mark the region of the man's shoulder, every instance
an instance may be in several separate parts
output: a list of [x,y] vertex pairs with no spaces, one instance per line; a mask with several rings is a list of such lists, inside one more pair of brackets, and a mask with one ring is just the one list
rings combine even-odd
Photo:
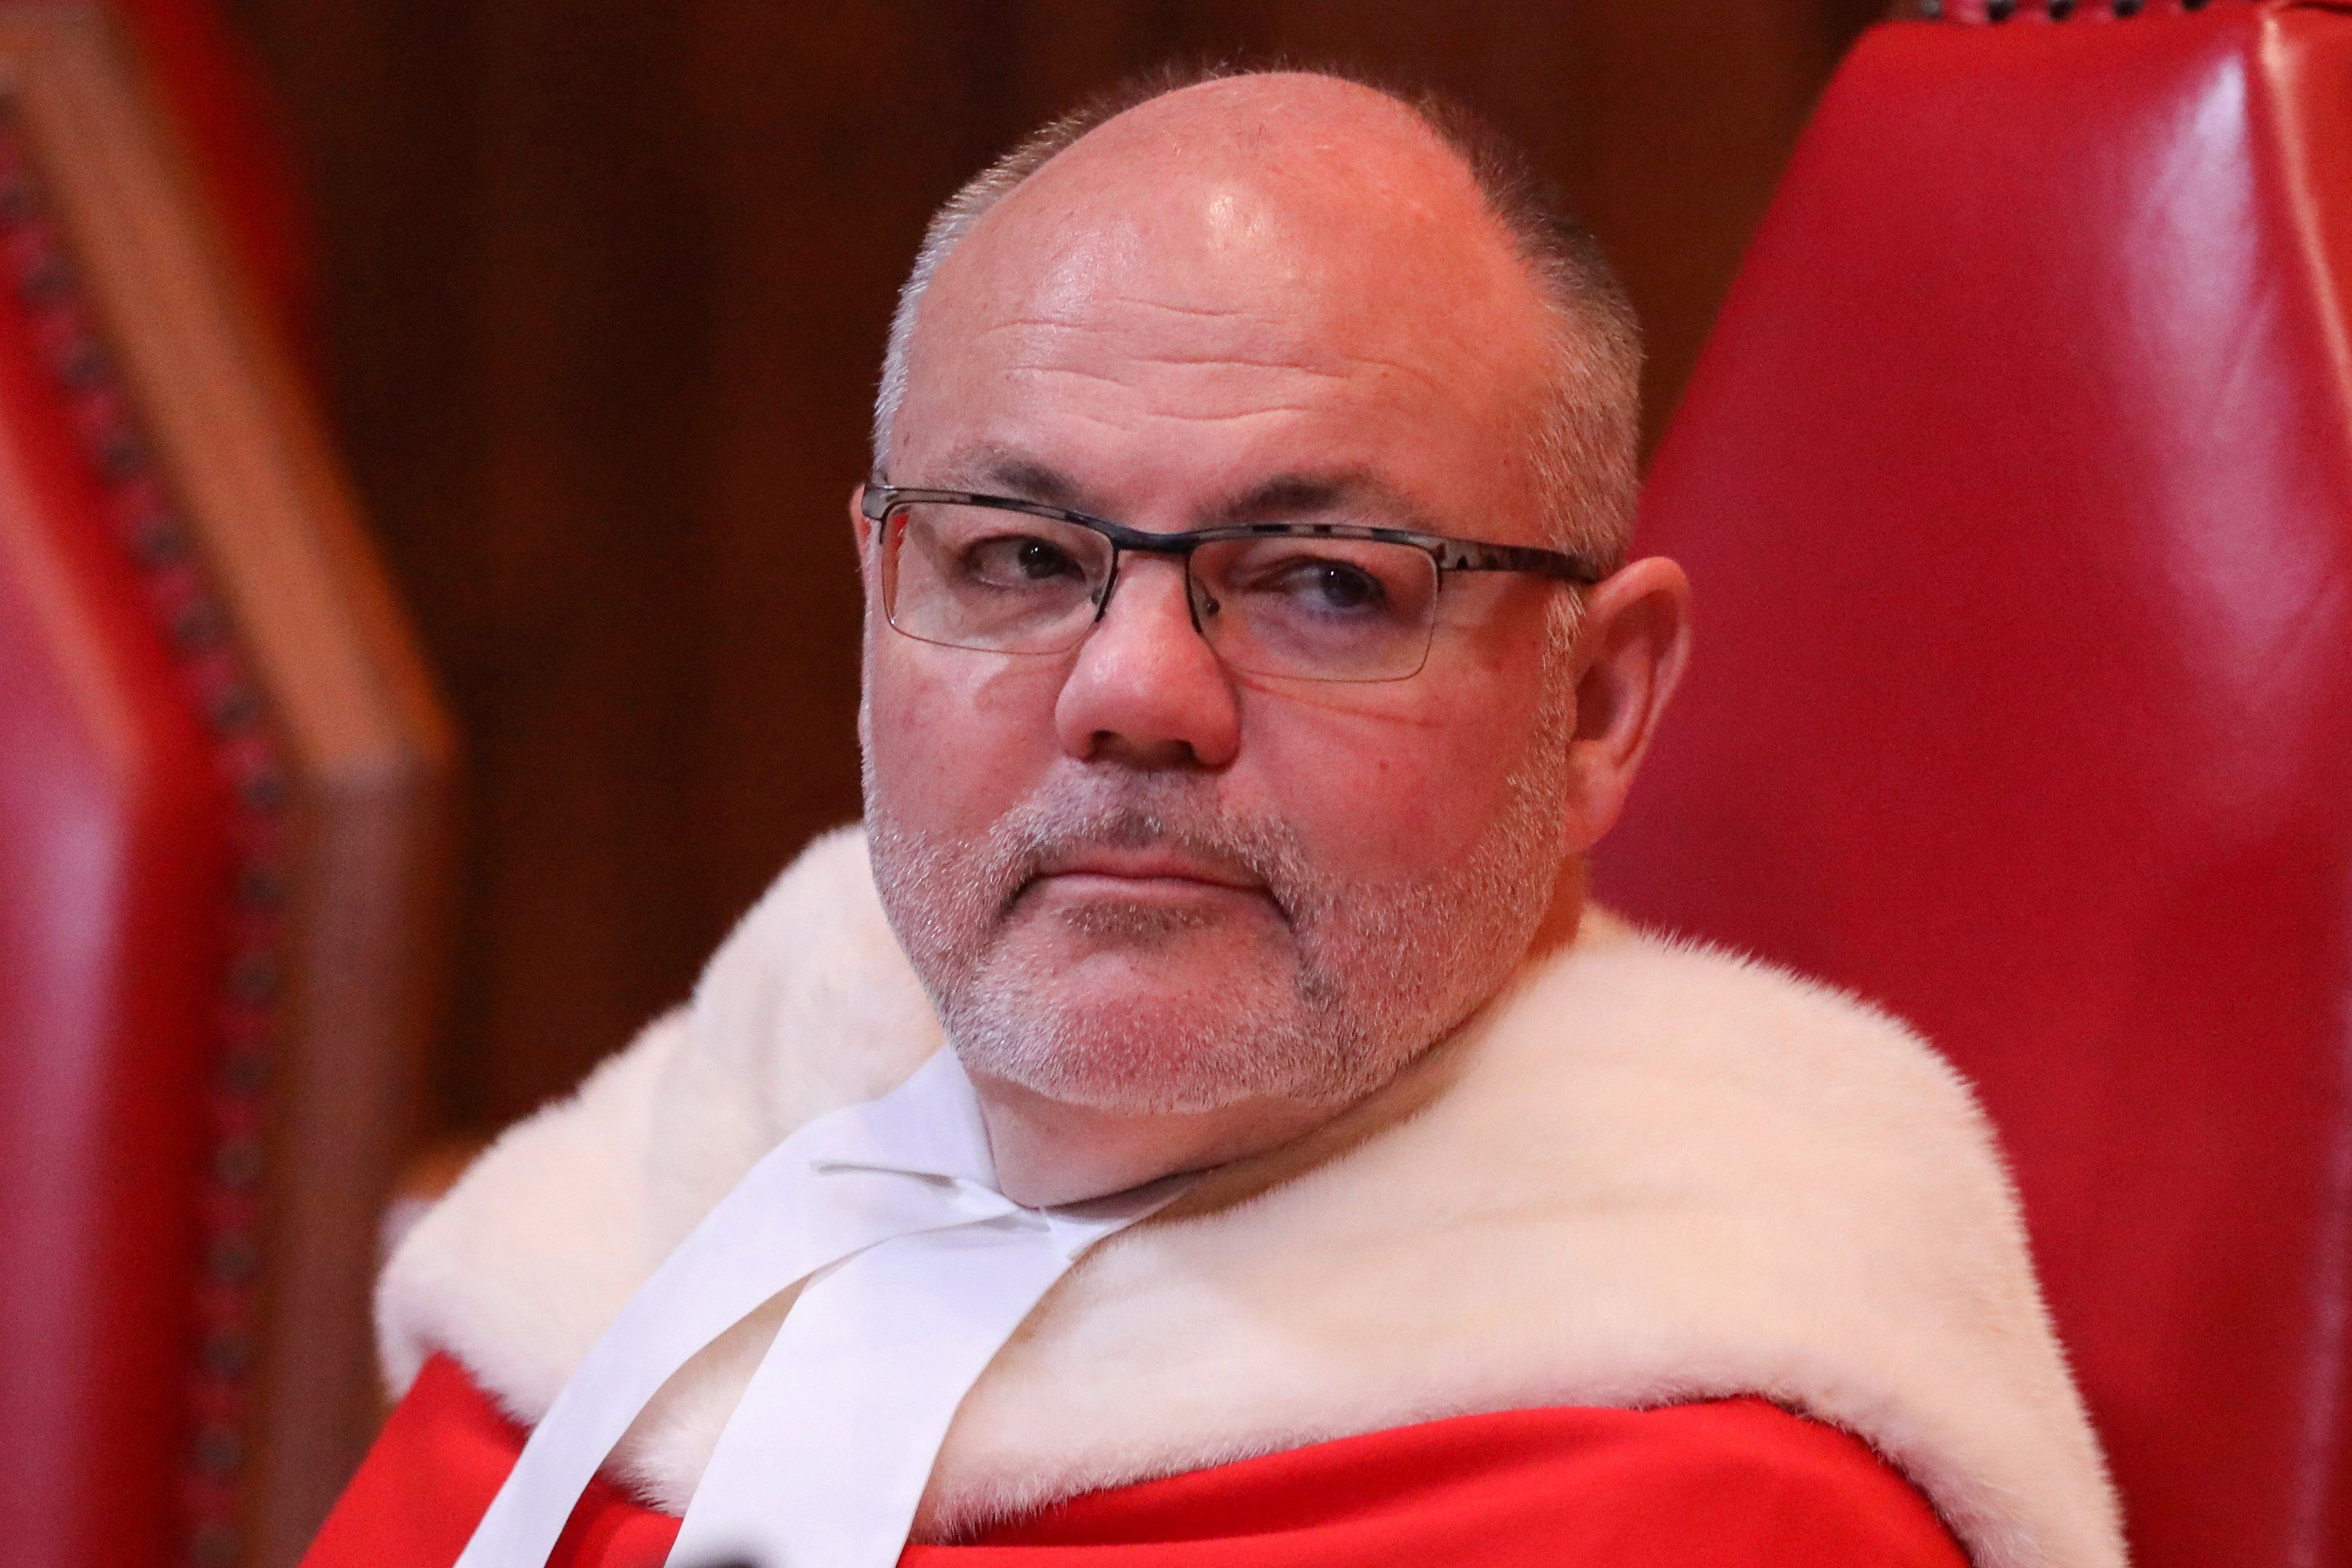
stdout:
[[[1134,1547],[1178,1540],[1281,1540],[1289,1554],[1270,1563],[1475,1561],[1491,1568],[1563,1568],[1590,1563],[1874,1564],[1875,1568],[1960,1568],[1967,1559],[1926,1500],[1862,1441],[1754,1398],[1640,1409],[1553,1406],[1452,1417],[1360,1435],[1073,1499],[1030,1520],[994,1528],[977,1539],[991,1546]],[[950,1552],[939,1553],[934,1568],[950,1568]],[[919,1552],[908,1563],[934,1563]]]
[[742,919],[707,968],[691,1004],[656,1020],[571,1093],[506,1131],[402,1241],[380,1280],[375,1300],[379,1356],[393,1393],[404,1393],[434,1352],[452,1352],[514,1408],[534,1415],[551,1404],[572,1368],[652,1269],[764,1153],[795,1128],[828,1111],[885,1093],[937,1048],[940,1036],[920,987],[891,934],[872,882],[862,831],[849,827],[816,838]]
[[[1532,966],[1404,1085],[1403,1109],[1334,1155],[1219,1173],[1182,1205],[1089,1253],[972,1387],[942,1449],[924,1515],[942,1535],[982,1529],[1073,1496],[1258,1454],[1471,1413],[1584,1405],[1636,1409],[1755,1394],[1866,1436],[1978,1542],[2016,1539],[2053,1563],[2113,1562],[2113,1500],[2034,1284],[2021,1217],[1990,1129],[1962,1079],[1904,1025],[1837,991],[1733,955],[1623,931],[1599,918],[1565,952]],[[582,1092],[505,1141],[400,1250],[380,1296],[388,1369],[403,1380],[433,1352],[450,1352],[517,1416],[534,1420],[638,1282],[765,1150],[810,1116],[890,1088],[889,1072],[935,1049],[937,1026],[880,914],[856,836],[842,836],[787,874],[715,961],[688,1016],[658,1026]],[[614,1463],[666,1506],[683,1507],[758,1358],[759,1338],[738,1333],[672,1383]]]
[[[447,1568],[455,1563],[519,1457],[528,1434],[457,1363],[444,1354],[426,1360],[305,1557],[302,1568]],[[590,1484],[547,1568],[659,1568],[675,1539],[678,1521],[640,1504],[602,1478]]]
[[[1182,1547],[1187,1561],[1248,1562],[1270,1568],[1324,1562],[1477,1561],[1493,1568],[1572,1568],[1632,1561],[1750,1565],[1869,1563],[1874,1568],[1959,1568],[1965,1558],[1922,1497],[1856,1438],[1757,1400],[1746,1399],[1643,1410],[1554,1407],[1454,1417],[1330,1441],[1077,1497],[956,1543],[910,1547],[906,1568],[955,1568],[968,1559],[1001,1563],[1087,1547],[1110,1562]],[[525,1433],[447,1357],[428,1362],[311,1553],[305,1568],[444,1568],[455,1559],[520,1450]],[[653,1568],[674,1542],[677,1520],[600,1482],[584,1497],[554,1561],[563,1568]]]
[[[1899,1102],[1915,1116],[1934,1118],[1973,1142],[1990,1142],[1990,1131],[1962,1076],[1908,1024],[1861,995],[1763,959],[1695,940],[1642,930],[1604,909],[1591,910],[1574,946],[1550,962],[1531,966],[1497,1013],[1523,1032],[1547,1033],[1564,1045],[1570,1029],[1578,1062],[1596,1066],[1638,1059],[1644,1070],[1674,1070],[1687,1064],[1732,1073],[1727,1085],[1745,1094],[1769,1094],[1783,1085],[1814,1090],[1825,1084],[1872,1088],[1888,1108]],[[1838,1114],[1848,1108],[1823,1106],[1814,1098],[1812,1115]]]
[[575,1092],[508,1129],[404,1237],[376,1288],[375,1309],[379,1356],[391,1392],[404,1394],[436,1352],[454,1355],[508,1403],[534,1415],[553,1401],[572,1367],[660,1259],[646,1233],[661,1086],[685,1043],[687,1016],[679,1011],[650,1024],[631,1047],[603,1063]]
[[[1858,995],[1769,963],[1695,942],[1637,931],[1612,919],[1557,960],[1532,968],[1476,1028],[1481,1060],[1464,1075],[1455,1097],[1525,1131],[1571,1133],[1608,1142],[1612,1131],[1679,1148],[1713,1198],[1789,1212],[1807,1202],[1829,1203],[1885,1245],[1905,1245],[1927,1217],[1939,1215],[2001,1247],[2022,1238],[2015,1200],[1995,1131],[1964,1077],[1907,1023]],[[1652,1164],[1631,1142],[1615,1149],[1624,1169]]]

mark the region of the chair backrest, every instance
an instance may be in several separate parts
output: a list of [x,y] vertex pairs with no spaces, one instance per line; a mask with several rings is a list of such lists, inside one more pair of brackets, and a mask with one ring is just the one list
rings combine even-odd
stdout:
[[377,1404],[367,1318],[378,1215],[406,1143],[432,968],[431,928],[450,749],[447,729],[271,320],[240,277],[117,32],[94,11],[0,7],[0,1512],[12,1566],[273,1568],[298,1556],[373,1433]]
[[2347,1561],[2346,1357],[2352,1330],[2352,7],[2285,0],[1945,1],[1945,14],[1874,27],[1841,68],[1803,138],[1653,468],[1643,542],[1686,562],[1700,605],[1696,668],[1598,873],[1601,892],[1635,915],[1826,975],[1918,1024],[1977,1081],[2011,1154],[2052,1305],[2114,1462],[2139,1563],[2157,1568]]
[[[0,294],[0,1482],[11,1557],[39,1563],[161,1563],[180,1534],[168,1502],[194,1430],[182,1394],[196,1335],[200,1184],[232,888],[233,800],[130,553],[112,542],[104,486],[83,453],[16,289]],[[0,127],[0,201],[5,201],[16,150]]]

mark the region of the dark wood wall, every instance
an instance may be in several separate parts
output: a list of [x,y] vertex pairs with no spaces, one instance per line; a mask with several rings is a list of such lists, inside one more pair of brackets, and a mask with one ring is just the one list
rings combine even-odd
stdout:
[[929,209],[1033,124],[1125,73],[1180,56],[1331,61],[1450,89],[1525,142],[1594,224],[1650,324],[1652,432],[1670,405],[1812,97],[1879,0],[245,0],[233,8],[278,84],[320,231],[322,374],[356,479],[465,730],[467,780],[457,965],[436,1086],[442,1128],[487,1128],[530,1109],[685,994],[703,956],[803,838],[854,814],[856,594],[843,501],[864,470],[866,411],[891,300]]

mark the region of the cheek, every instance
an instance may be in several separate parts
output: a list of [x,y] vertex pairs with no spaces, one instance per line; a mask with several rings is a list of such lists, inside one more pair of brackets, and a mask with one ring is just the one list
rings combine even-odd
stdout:
[[872,647],[866,686],[866,721],[875,788],[886,808],[908,829],[961,836],[983,830],[1032,791],[1054,758],[1053,710],[1062,672],[1060,661],[1027,661],[932,648],[887,632]]
[[1505,802],[1509,778],[1526,752],[1536,712],[1526,685],[1465,671],[1459,679],[1401,683],[1393,688],[1336,688],[1327,692],[1268,692],[1254,706],[1243,755],[1278,813],[1328,864],[1348,866],[1356,879],[1382,881],[1424,872],[1466,856]]

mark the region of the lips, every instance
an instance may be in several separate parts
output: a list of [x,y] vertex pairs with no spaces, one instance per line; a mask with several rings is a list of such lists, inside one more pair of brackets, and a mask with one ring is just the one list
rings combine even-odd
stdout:
[[1164,849],[1123,850],[1105,847],[1087,849],[1052,858],[1037,872],[1037,880],[1073,883],[1098,880],[1113,884],[1129,883],[1139,890],[1150,886],[1185,885],[1262,894],[1265,889],[1262,880],[1240,868],[1177,850]]

